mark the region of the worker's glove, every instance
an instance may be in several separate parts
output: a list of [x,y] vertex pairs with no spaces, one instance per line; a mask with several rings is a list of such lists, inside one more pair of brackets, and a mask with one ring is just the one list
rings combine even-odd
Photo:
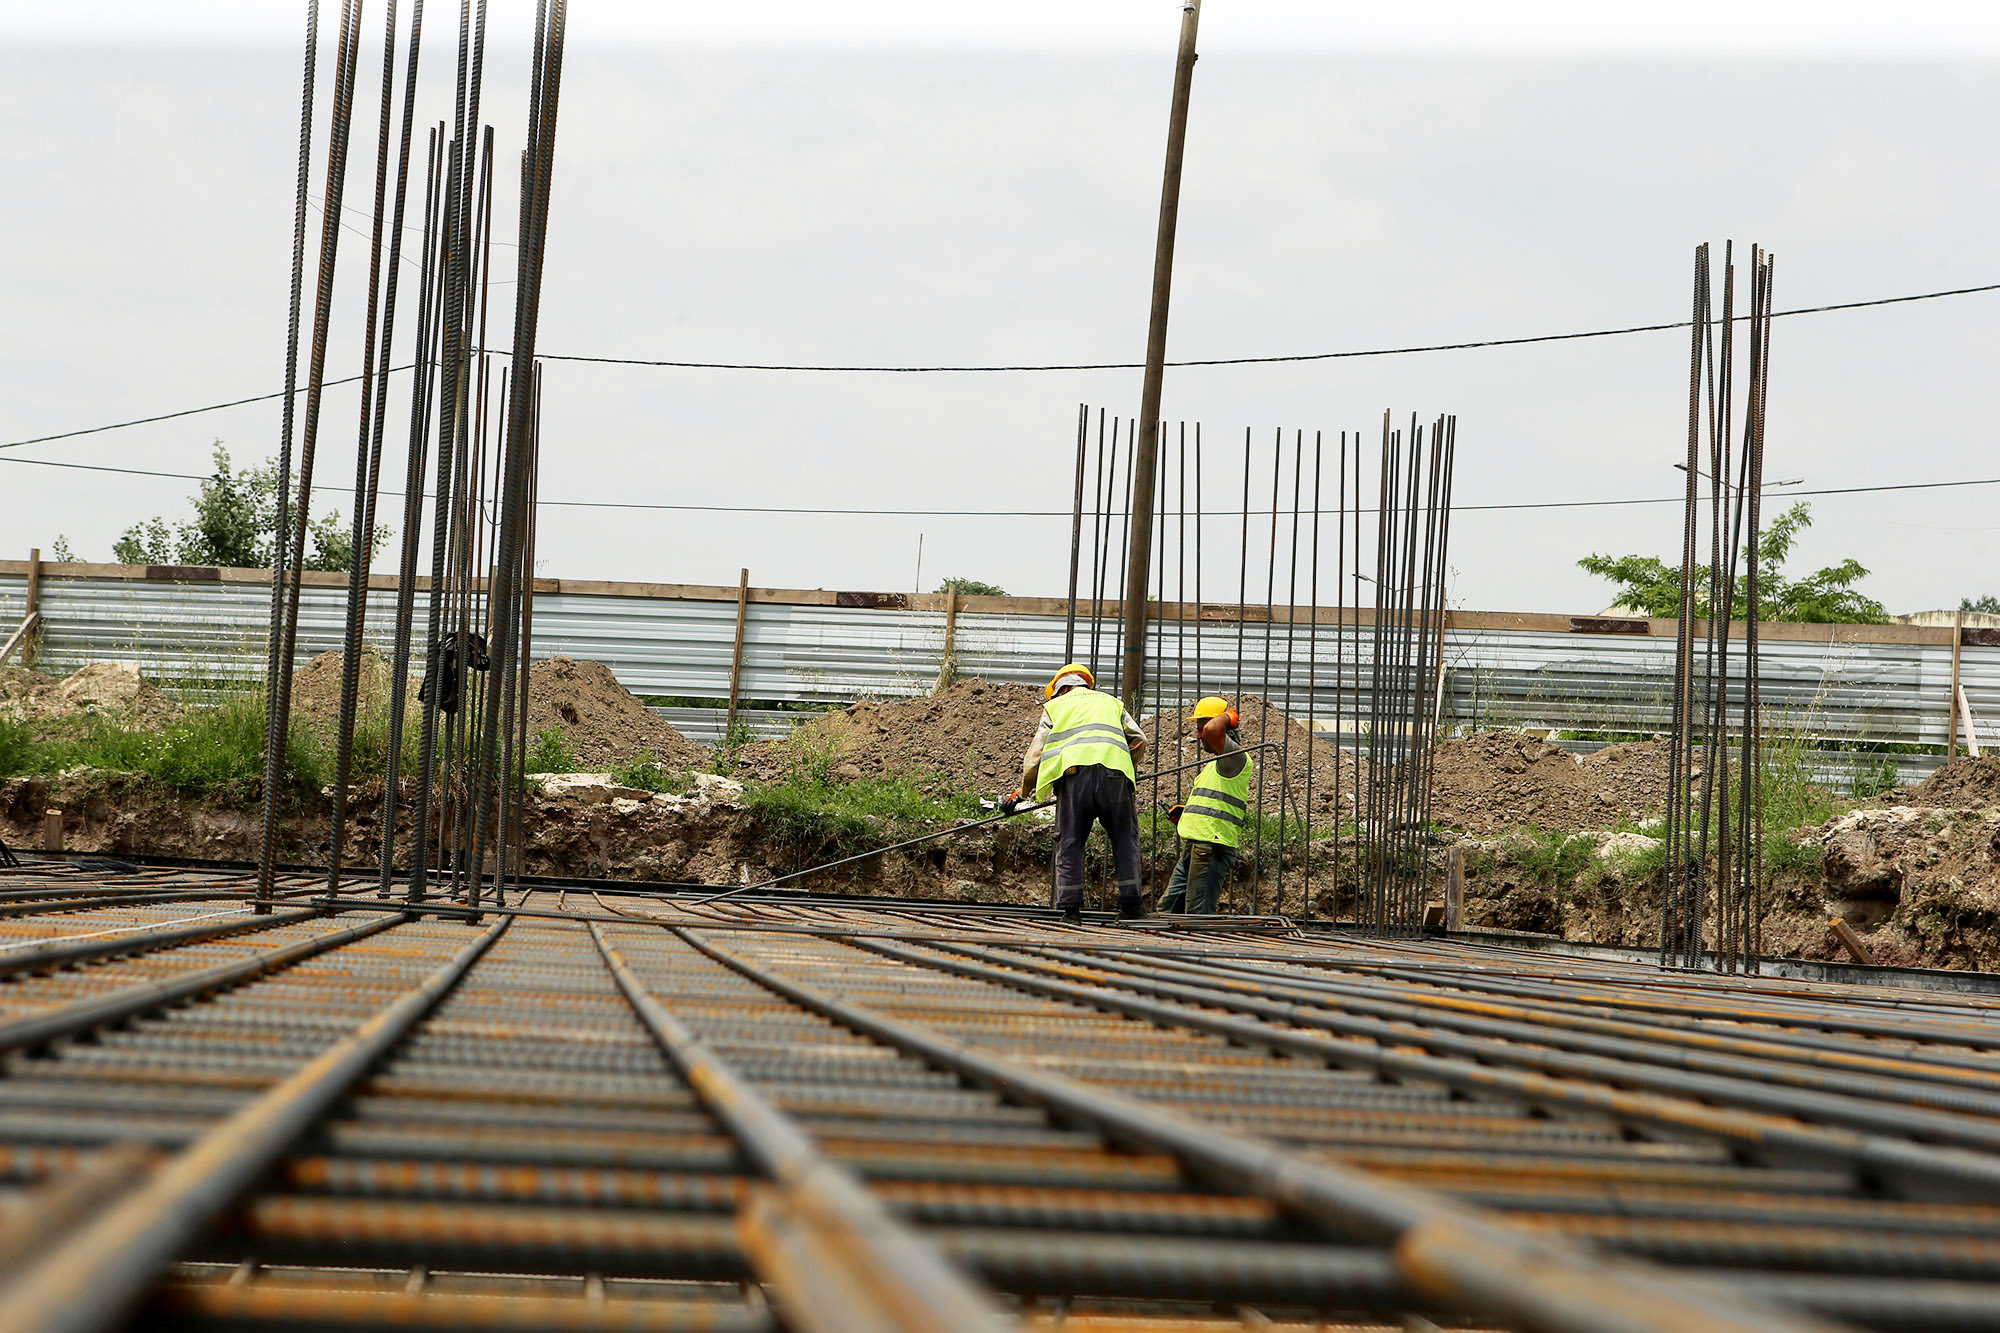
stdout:
[[1166,816],[1170,822],[1178,823],[1186,808],[1184,804],[1177,804],[1170,807],[1166,812]]
[[1015,814],[1022,803],[1023,797],[1017,789],[1008,793],[997,802],[997,807],[1001,814],[1008,816]]

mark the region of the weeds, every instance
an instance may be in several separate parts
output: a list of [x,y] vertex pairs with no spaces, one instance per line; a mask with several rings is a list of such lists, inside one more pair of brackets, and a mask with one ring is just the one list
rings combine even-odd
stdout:
[[[226,697],[211,706],[191,708],[159,727],[142,726],[112,714],[88,714],[37,728],[22,720],[0,720],[0,777],[33,773],[56,774],[68,769],[85,768],[145,775],[177,794],[214,796],[243,803],[258,798],[262,788],[265,723],[263,693],[249,692]],[[286,794],[296,800],[317,793],[330,779],[331,762],[326,744],[301,728],[294,728],[287,739]]]
[[804,773],[796,771],[783,782],[753,787],[746,792],[745,803],[758,831],[797,864],[817,857],[847,855],[872,850],[987,813],[971,794],[932,799],[905,781],[871,781],[836,783],[809,775],[814,765],[809,762]]
[[528,773],[572,773],[578,771],[580,761],[577,752],[564,733],[559,728],[550,728],[537,733],[527,749],[524,759],[524,771]]
[[650,792],[680,795],[692,790],[695,784],[692,774],[685,770],[670,769],[648,754],[645,758],[611,769],[612,780],[620,785]]

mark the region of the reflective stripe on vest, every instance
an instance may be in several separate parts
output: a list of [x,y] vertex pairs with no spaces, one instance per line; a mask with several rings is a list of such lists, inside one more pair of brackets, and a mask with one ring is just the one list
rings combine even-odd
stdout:
[[1111,768],[1136,783],[1135,770],[1123,724],[1124,710],[1118,697],[1089,689],[1073,688],[1048,703],[1046,711],[1051,725],[1037,775],[1037,800],[1047,800],[1056,780],[1073,769],[1093,765]]
[[1222,774],[1216,761],[1212,761],[1201,770],[1177,826],[1178,835],[1185,840],[1208,842],[1234,848],[1240,846],[1249,811],[1250,782],[1254,769],[1254,760],[1245,754],[1242,770],[1233,778]]

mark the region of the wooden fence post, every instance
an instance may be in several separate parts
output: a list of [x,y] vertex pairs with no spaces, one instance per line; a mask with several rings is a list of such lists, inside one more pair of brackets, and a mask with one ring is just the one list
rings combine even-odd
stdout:
[[1949,718],[1946,762],[1949,763],[1957,757],[1957,746],[1960,696],[1961,692],[1961,654],[1963,635],[1964,611],[1960,610],[1955,617],[1953,632],[1951,662],[1951,692],[1948,701],[1948,714]]
[[[31,548],[28,560],[27,588],[23,624],[31,624],[39,611],[41,564],[39,548]],[[37,623],[29,632],[29,636],[22,646],[22,666],[32,667],[40,631]]]
[[723,744],[727,745],[733,731],[738,709],[742,664],[747,617],[748,587],[748,569],[743,568],[740,576],[727,708]]
[[936,690],[947,689],[956,680],[955,655],[955,631],[960,598],[958,587],[955,582],[948,585],[942,658]]

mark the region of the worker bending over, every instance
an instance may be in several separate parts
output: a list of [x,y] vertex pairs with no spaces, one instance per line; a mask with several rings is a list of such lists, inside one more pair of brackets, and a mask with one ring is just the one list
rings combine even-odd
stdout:
[[1020,787],[999,804],[1003,812],[1011,813],[1030,789],[1043,802],[1053,793],[1057,801],[1055,863],[1058,907],[1067,921],[1080,921],[1083,896],[1085,844],[1093,823],[1102,824],[1111,843],[1121,917],[1143,916],[1138,824],[1135,803],[1136,761],[1147,745],[1142,730],[1114,695],[1094,690],[1094,674],[1084,665],[1064,665],[1045,687],[1046,705],[1033,740],[1024,757]]
[[1215,913],[1222,885],[1237,862],[1244,828],[1250,809],[1250,783],[1255,764],[1237,741],[1238,716],[1223,698],[1211,695],[1198,701],[1188,721],[1196,726],[1201,748],[1218,757],[1200,769],[1187,803],[1169,811],[1181,840],[1180,853],[1160,909],[1163,913]]

